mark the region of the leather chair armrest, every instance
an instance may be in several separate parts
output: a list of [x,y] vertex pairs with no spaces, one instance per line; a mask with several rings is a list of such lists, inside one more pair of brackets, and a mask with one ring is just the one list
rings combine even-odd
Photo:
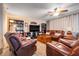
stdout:
[[29,46],[24,46],[26,47],[20,47],[16,52],[15,51],[16,55],[20,56],[24,56],[27,55],[25,56],[29,55],[28,52],[29,47],[28,49]]
[[[57,51],[60,55],[70,55],[72,50],[73,49],[71,49],[63,44],[61,43],[54,43],[50,44],[52,43],[47,43],[47,46],[49,46],[51,50]],[[51,52],[51,51],[50,50],[50,52]]]
[[74,56],[79,56],[79,46],[78,46],[76,47],[75,47],[72,51],[71,55]]
[[28,43],[21,46],[20,48],[23,48],[30,45],[35,44],[36,44],[37,40],[33,40],[33,41],[30,42],[32,43]]
[[72,42],[73,44],[75,40],[71,40],[61,39],[60,37],[59,42],[62,43],[71,48],[73,47],[72,44]]
[[20,47],[16,52],[17,55],[22,56],[29,56],[33,55],[33,54],[36,50],[36,44],[35,46],[36,42],[35,40],[34,42],[31,42],[33,43],[25,46]]

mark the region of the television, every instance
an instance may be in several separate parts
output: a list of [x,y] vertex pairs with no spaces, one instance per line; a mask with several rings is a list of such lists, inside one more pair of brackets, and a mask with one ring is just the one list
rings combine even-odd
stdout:
[[40,30],[40,26],[38,25],[31,25],[29,26],[30,32],[39,32]]

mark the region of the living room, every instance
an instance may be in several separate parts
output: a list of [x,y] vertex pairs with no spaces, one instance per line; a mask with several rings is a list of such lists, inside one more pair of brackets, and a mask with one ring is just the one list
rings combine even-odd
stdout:
[[79,3],[0,3],[0,28],[1,26],[0,31],[0,55],[5,56],[79,56],[79,42],[78,44],[79,40],[78,40],[79,38],[79,26],[78,28],[79,22],[79,7],[78,9]]

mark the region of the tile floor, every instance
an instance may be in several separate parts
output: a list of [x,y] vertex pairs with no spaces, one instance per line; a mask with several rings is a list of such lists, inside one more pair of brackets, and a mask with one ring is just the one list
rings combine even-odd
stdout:
[[46,56],[46,45],[38,41],[36,45],[37,46],[37,50],[34,55],[37,56]]

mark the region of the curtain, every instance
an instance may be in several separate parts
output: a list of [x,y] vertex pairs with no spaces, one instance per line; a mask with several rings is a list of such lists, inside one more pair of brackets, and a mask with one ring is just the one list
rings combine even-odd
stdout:
[[79,13],[75,14],[74,14],[67,16],[66,16],[62,18],[54,19],[49,21],[49,29],[52,30],[58,30],[56,29],[61,30],[68,31],[69,30],[75,32],[79,32],[79,25],[78,27],[79,23]]

